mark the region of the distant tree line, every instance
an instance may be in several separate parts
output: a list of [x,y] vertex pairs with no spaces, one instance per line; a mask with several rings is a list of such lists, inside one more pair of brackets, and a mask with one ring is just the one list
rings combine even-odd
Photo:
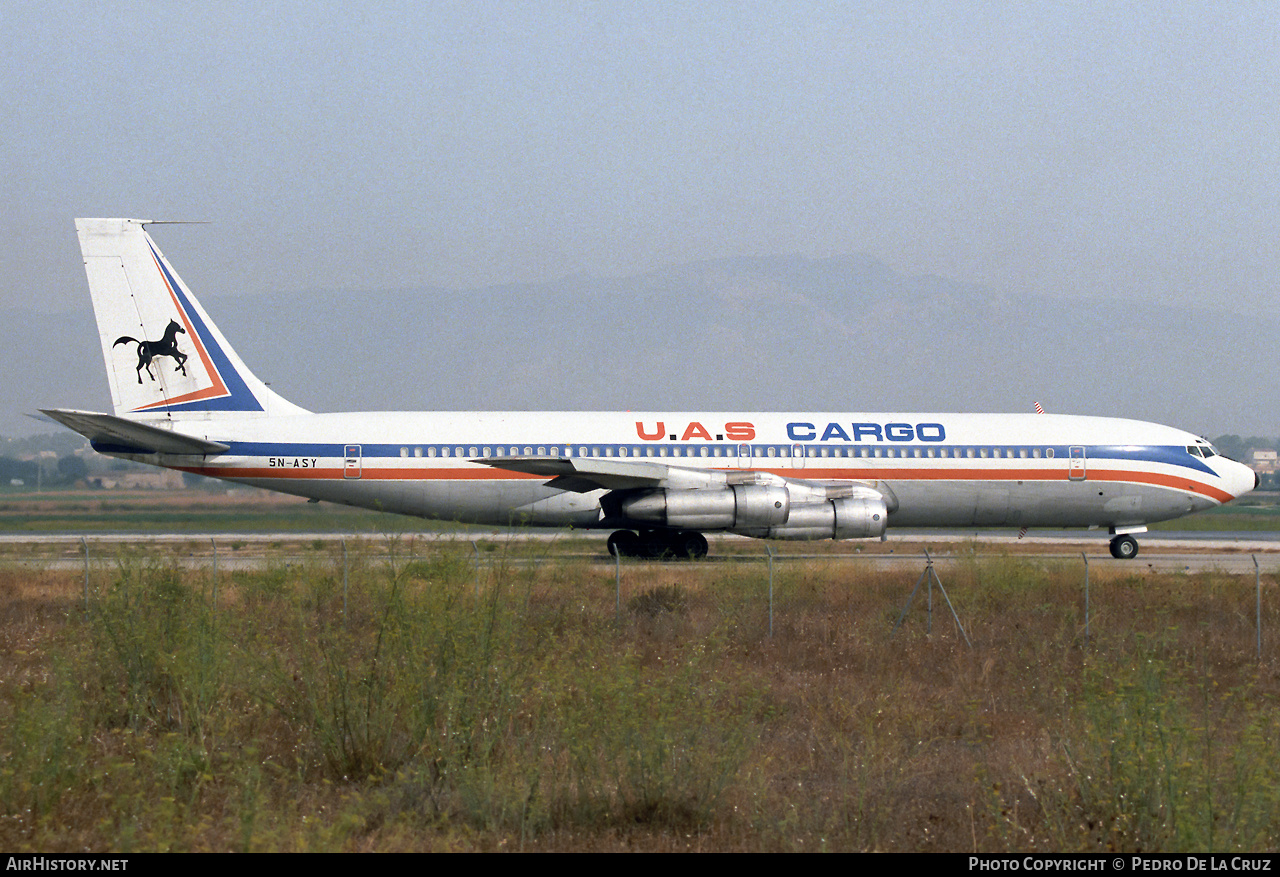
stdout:
[[1249,451],[1253,449],[1280,449],[1280,439],[1254,436],[1243,437],[1235,434],[1227,434],[1216,438],[1211,441],[1219,452],[1236,460],[1247,463],[1249,462]]
[[20,460],[6,456],[0,456],[0,486],[6,486],[20,480],[26,487],[33,487],[39,484],[50,487],[68,485],[87,478],[89,472],[88,465],[82,457],[74,454],[68,454],[59,458],[55,466],[41,466],[38,460]]

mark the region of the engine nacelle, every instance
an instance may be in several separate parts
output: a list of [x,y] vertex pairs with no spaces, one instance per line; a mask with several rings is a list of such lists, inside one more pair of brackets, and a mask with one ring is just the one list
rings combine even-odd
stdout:
[[885,532],[888,512],[883,496],[857,495],[819,502],[793,505],[787,523],[766,528],[743,528],[740,532],[744,535],[756,537],[791,540],[813,540],[879,537]]
[[788,522],[791,507],[790,496],[784,485],[735,485],[730,487],[701,489],[665,489],[626,499],[621,503],[621,512],[627,519],[654,525],[696,530],[709,530],[743,528],[771,528]]

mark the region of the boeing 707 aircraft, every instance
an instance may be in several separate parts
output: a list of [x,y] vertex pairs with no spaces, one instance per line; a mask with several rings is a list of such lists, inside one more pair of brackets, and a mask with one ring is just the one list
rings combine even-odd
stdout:
[[449,412],[311,413],[281,398],[249,371],[145,230],[143,219],[78,219],[76,223],[111,391],[114,414],[47,408],[44,413],[83,435],[103,454],[326,501],[437,519],[486,524],[612,529],[608,548],[621,555],[705,556],[707,532],[728,532],[759,538],[809,540],[883,537],[888,527],[1105,527],[1114,557],[1133,558],[1146,525],[1226,503],[1255,489],[1258,477],[1248,467],[1219,455],[1207,440],[1174,428],[1132,420],[1043,414],[648,412]]

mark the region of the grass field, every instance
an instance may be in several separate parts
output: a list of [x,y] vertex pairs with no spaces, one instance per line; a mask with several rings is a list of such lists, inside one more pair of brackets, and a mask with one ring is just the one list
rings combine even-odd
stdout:
[[381,532],[390,527],[396,532],[412,519],[327,503],[309,503],[299,498],[248,488],[228,492],[221,490],[64,490],[39,492],[7,490],[0,493],[0,532],[233,532],[278,531]]
[[168,555],[125,549],[93,575],[87,613],[82,574],[0,567],[0,848],[12,850],[855,850],[1252,851],[1280,846],[1280,710],[1280,615],[1274,578],[1263,577],[1264,656],[1255,657],[1253,576],[1153,574],[1116,565],[1092,575],[1090,639],[1084,637],[1081,566],[1028,557],[967,556],[946,571],[946,587],[974,645],[966,646],[948,615],[936,610],[930,625],[920,599],[894,637],[889,633],[920,571],[818,561],[778,567],[771,637],[764,564],[634,564],[625,568],[619,607],[611,565],[550,558],[535,566],[521,563],[538,544],[498,546],[478,579],[469,545],[407,546],[394,540],[375,557],[353,550],[344,567],[331,545],[307,560],[224,574],[176,569]]

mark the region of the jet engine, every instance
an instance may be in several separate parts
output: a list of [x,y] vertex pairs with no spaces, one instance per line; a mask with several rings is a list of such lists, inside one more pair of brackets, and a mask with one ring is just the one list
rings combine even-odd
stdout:
[[784,485],[734,485],[725,488],[663,489],[625,499],[621,504],[621,512],[629,520],[652,525],[695,530],[710,530],[744,528],[771,528],[787,523],[791,509],[790,494]]
[[867,494],[841,497],[820,502],[794,504],[785,524],[771,526],[766,529],[746,528],[736,531],[748,536],[789,540],[811,540],[880,537],[885,531],[888,512],[884,497],[878,494]]

